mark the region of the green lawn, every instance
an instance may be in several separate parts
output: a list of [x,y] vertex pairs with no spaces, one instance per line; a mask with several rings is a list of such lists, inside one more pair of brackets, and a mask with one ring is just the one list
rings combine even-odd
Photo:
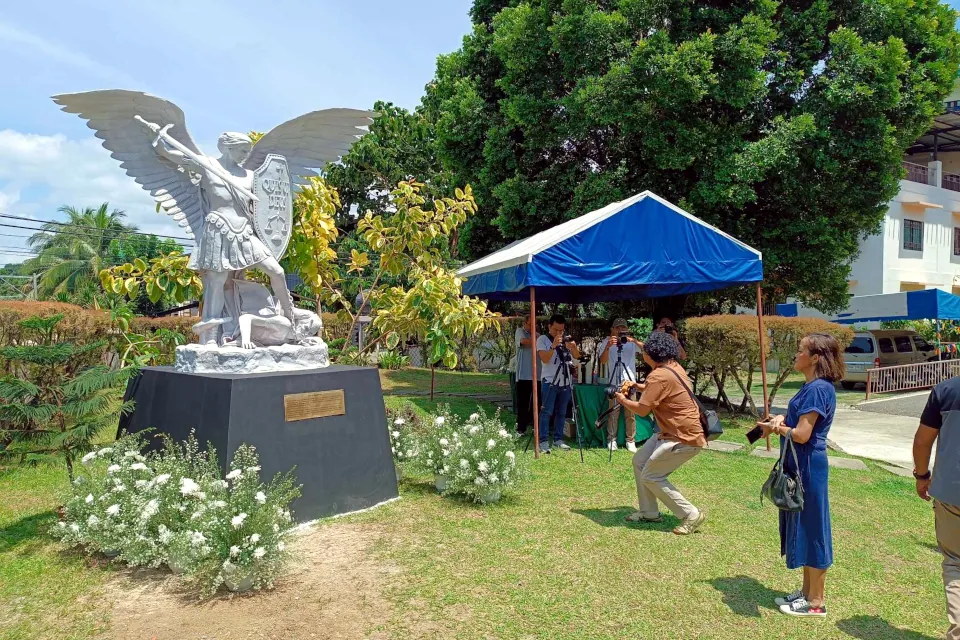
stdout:
[[[774,400],[774,406],[785,407],[789,401],[800,389],[805,382],[801,373],[792,373],[778,390]],[[836,390],[838,406],[853,406],[865,400],[865,392],[862,386],[858,386],[855,390],[849,391],[837,385]],[[728,379],[725,385],[725,390],[730,400],[737,403],[743,394],[735,381]],[[762,404],[763,395],[761,378],[756,374],[751,389],[751,393],[758,407]],[[703,392],[706,397],[716,397],[716,384],[710,383]],[[770,373],[768,377],[768,388],[772,390],[773,385],[776,379],[775,374]]]
[[[369,524],[383,535],[376,554],[402,571],[397,578],[384,577],[392,613],[388,622],[369,632],[377,637],[403,639],[416,637],[593,639],[598,638],[842,638],[923,640],[941,637],[946,622],[931,509],[913,495],[912,482],[888,474],[869,462],[870,472],[830,470],[836,564],[828,575],[828,620],[790,620],[773,609],[772,598],[798,586],[799,574],[788,572],[780,560],[775,508],[759,504],[759,489],[772,463],[746,455],[705,452],[672,476],[676,484],[710,516],[701,533],[683,539],[669,533],[677,521],[670,515],[662,525],[625,525],[622,518],[633,509],[636,500],[628,452],[618,451],[609,465],[605,451],[590,450],[581,465],[576,450],[544,457],[534,464],[531,481],[496,505],[481,507],[436,495],[430,478],[404,477],[401,500],[374,511],[320,525]],[[0,473],[0,639],[93,638],[110,623],[98,596],[111,571],[61,550],[43,532],[54,519],[58,493],[66,487],[61,468],[41,467]],[[443,399],[461,416],[475,411],[476,403],[464,398]],[[436,408],[427,398],[386,398],[391,407],[408,400],[425,413]],[[750,421],[729,421],[726,439],[741,441]],[[485,388],[499,388],[499,379],[476,378]]]
[[[496,395],[510,395],[509,380],[507,374],[496,374],[459,372],[437,369],[435,373],[435,393],[470,393]],[[401,370],[380,370],[381,385],[385,392],[396,394],[415,392],[430,392],[431,369],[408,368]]]
[[62,550],[45,532],[58,520],[54,509],[60,502],[57,497],[68,489],[65,467],[40,466],[0,472],[0,639],[19,640],[46,638],[76,639],[93,637],[107,622],[105,614],[97,605],[96,598],[99,587],[108,576],[109,571],[90,567],[85,557]]

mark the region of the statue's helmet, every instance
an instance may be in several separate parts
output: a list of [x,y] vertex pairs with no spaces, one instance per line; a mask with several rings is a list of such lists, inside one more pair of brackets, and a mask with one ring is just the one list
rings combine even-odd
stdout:
[[236,132],[224,132],[218,139],[217,145],[220,152],[237,160],[238,155],[240,160],[248,154],[252,144],[250,137],[245,134]]

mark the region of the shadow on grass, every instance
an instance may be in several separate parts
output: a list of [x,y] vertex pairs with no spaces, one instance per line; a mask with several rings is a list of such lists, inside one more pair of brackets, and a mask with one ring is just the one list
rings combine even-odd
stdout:
[[49,542],[53,539],[48,535],[49,528],[57,521],[56,513],[51,510],[24,517],[10,524],[0,528],[0,554],[9,551],[21,545],[34,542]]
[[625,521],[625,517],[636,511],[634,507],[623,506],[615,507],[588,509],[572,509],[571,512],[588,518],[598,525],[605,527],[622,527],[626,528],[668,532],[677,526],[680,521],[672,515],[665,515],[661,523],[630,523]]
[[877,616],[860,615],[839,621],[836,626],[841,631],[854,638],[865,640],[938,640],[931,636],[908,630],[903,630],[892,625],[885,620]]
[[937,553],[941,553],[938,545],[930,542],[927,540],[916,536],[915,538],[917,545],[922,547],[926,549]]
[[784,594],[768,588],[753,577],[744,576],[717,578],[707,582],[723,594],[723,601],[735,614],[746,617],[760,617],[760,608],[776,610],[774,602],[775,598]]

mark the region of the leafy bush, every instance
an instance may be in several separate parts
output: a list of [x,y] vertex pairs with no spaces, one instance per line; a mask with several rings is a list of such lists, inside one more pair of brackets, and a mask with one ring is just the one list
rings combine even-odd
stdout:
[[[723,315],[687,319],[685,326],[689,358],[699,373],[710,377],[716,384],[721,394],[727,377],[732,377],[744,395],[745,400],[754,415],[758,414],[756,403],[750,391],[755,376],[760,370],[760,354],[757,317],[745,315]],[[771,389],[769,400],[772,405],[777,392],[792,370],[791,366],[801,338],[810,333],[819,332],[834,335],[845,347],[852,339],[852,330],[848,327],[817,319],[770,316],[763,318],[769,338],[765,341],[766,357],[779,359],[780,372]]]
[[409,366],[410,364],[410,357],[394,351],[381,351],[378,356],[378,365],[380,369],[399,370]]
[[401,464],[416,463],[419,456],[419,443],[417,438],[412,429],[413,425],[407,421],[405,417],[397,415],[392,421],[388,421],[392,454],[395,464]]
[[119,391],[134,372],[131,368],[112,369],[104,364],[98,364],[108,343],[106,339],[80,344],[60,340],[58,328],[65,316],[58,314],[45,317],[33,317],[17,322],[20,344],[0,347],[0,358],[9,374],[0,377],[0,460],[35,462],[52,457],[63,457],[72,481],[75,458],[90,451],[93,439],[103,430],[115,424],[121,413],[131,410],[133,404],[122,402]]
[[527,470],[518,459],[515,450],[517,436],[506,428],[500,419],[499,410],[492,416],[488,416],[482,409],[464,421],[449,411],[449,407],[441,406],[439,414],[432,419],[432,426],[422,439],[419,449],[420,464],[428,470],[447,479],[445,493],[464,495],[476,501],[485,501],[512,487],[525,478]]
[[162,452],[142,454],[143,440],[137,436],[128,436],[111,445],[83,456],[84,470],[71,485],[72,493],[65,506],[63,519],[55,528],[55,534],[66,544],[83,547],[87,552],[119,553],[119,559],[131,565],[158,566],[164,563],[193,582],[203,597],[213,594],[224,581],[233,586],[248,580],[254,590],[270,586],[283,567],[287,557],[284,539],[294,525],[288,506],[300,494],[290,474],[279,475],[267,484],[260,481],[257,456],[253,448],[243,444],[235,453],[230,472],[223,478],[212,448],[202,453],[193,437],[178,446],[167,438]]
[[32,329],[22,326],[22,321],[35,317],[46,318],[57,315],[61,317],[61,321],[57,323],[51,335],[51,339],[56,342],[67,342],[83,345],[102,341],[106,341],[101,350],[94,350],[86,354],[83,364],[92,365],[98,363],[109,343],[116,338],[115,328],[109,314],[101,311],[86,310],[76,305],[54,302],[16,301],[0,301],[0,347],[22,345],[34,339],[35,335]]

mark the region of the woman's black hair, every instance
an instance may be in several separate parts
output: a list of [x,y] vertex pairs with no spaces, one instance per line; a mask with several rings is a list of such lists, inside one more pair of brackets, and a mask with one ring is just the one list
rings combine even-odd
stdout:
[[653,360],[658,363],[662,363],[679,358],[679,343],[675,337],[669,333],[658,331],[653,331],[645,342],[643,350]]

